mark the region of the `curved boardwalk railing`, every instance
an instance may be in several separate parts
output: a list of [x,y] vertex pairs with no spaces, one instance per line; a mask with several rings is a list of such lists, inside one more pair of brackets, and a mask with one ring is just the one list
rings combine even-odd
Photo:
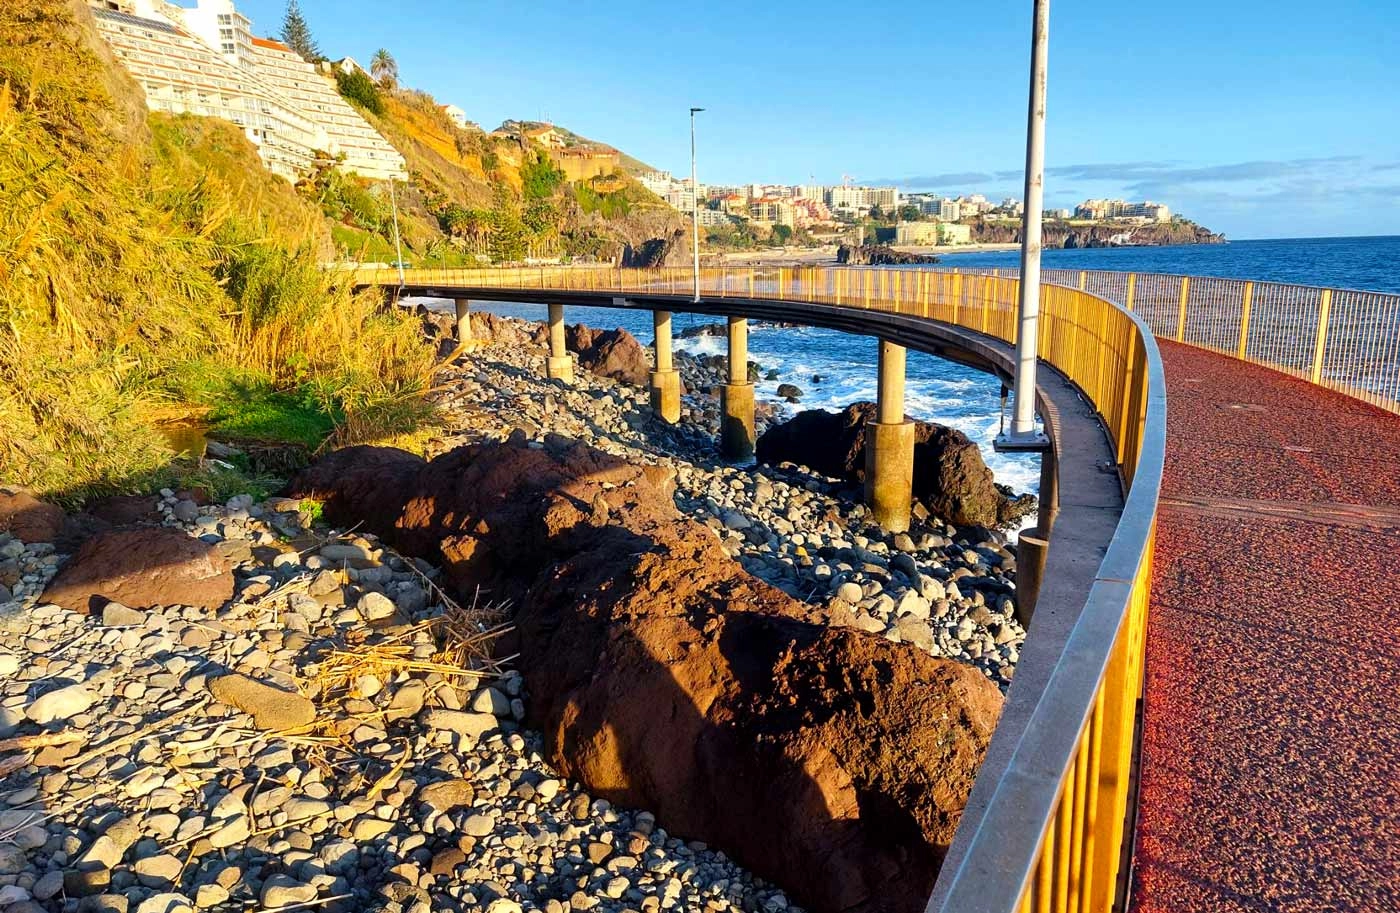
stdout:
[[[1293,375],[1393,412],[1400,412],[1400,295],[1244,280],[1162,274],[1052,269],[1042,271],[1043,281],[1086,291],[1117,302],[1140,315],[1157,337],[1190,344]],[[1017,270],[972,270],[996,278],[1015,277]]]
[[[1046,688],[1022,697],[1013,685],[1008,701],[1031,701],[1027,727],[1016,733],[997,731],[1010,759],[995,784],[977,785],[988,797],[974,826],[960,827],[951,857],[958,865],[941,873],[932,909],[949,913],[980,911],[1059,910],[1109,911],[1115,899],[1124,839],[1137,706],[1140,695],[1154,528],[1164,459],[1165,387],[1154,339],[1141,318],[1101,296],[1073,287],[1045,285],[1042,298],[1040,349],[1041,357],[1069,378],[1096,410],[1114,446],[1127,496],[1120,522],[1078,617],[1059,648]],[[895,269],[836,269],[832,268],[702,270],[701,291],[705,298],[778,299],[886,312],[940,321],[1015,344],[1018,279],[998,276]],[[683,308],[694,279],[690,271],[547,267],[479,270],[407,270],[402,284],[448,296],[493,290],[567,292],[647,298],[643,305]],[[395,270],[359,270],[357,284],[398,288],[401,276]]]
[[[1157,508],[1163,469],[1166,411],[1164,382],[1154,334],[1282,371],[1391,411],[1400,412],[1400,296],[1227,279],[1071,270],[1045,270],[1040,327],[1040,356],[1076,384],[1098,413],[1115,449],[1126,495],[1122,517],[1078,617],[1063,640],[1045,688],[1022,696],[1013,685],[1007,702],[1031,701],[1028,723],[1014,734],[999,730],[993,741],[1011,756],[994,783],[979,779],[980,813],[960,827],[929,913],[1019,913],[1023,911],[1111,911],[1119,891],[1137,705],[1142,686],[1143,654]],[[901,314],[940,321],[1015,343],[1018,282],[1015,270],[927,270],[816,267],[702,270],[700,291],[707,298],[779,299]],[[548,267],[492,270],[406,271],[404,284],[449,295],[456,290],[560,291],[645,298],[643,305],[683,308],[692,288],[691,271]],[[357,283],[396,288],[401,278],[391,270],[359,270]]]

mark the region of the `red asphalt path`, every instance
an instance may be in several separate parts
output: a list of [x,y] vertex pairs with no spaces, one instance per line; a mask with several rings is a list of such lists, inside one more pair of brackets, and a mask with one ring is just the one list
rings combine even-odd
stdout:
[[1132,895],[1137,913],[1400,912],[1400,417],[1276,372],[1166,341],[1161,346],[1168,391],[1168,446],[1149,625],[1137,852]]

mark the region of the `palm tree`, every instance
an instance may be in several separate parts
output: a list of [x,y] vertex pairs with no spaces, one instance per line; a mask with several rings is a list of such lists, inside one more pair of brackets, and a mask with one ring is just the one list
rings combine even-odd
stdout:
[[385,88],[391,89],[395,87],[398,75],[397,62],[387,49],[381,48],[374,53],[371,62],[371,72],[375,79]]

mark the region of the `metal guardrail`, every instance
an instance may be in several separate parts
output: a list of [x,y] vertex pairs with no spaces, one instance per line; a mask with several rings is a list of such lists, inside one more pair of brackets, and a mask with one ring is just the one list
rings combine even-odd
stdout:
[[[1053,269],[1042,271],[1042,281],[1084,290],[1119,303],[1140,316],[1157,337],[1192,345],[1277,370],[1393,412],[1400,412],[1400,295],[1259,281],[1166,274]],[[974,273],[1003,278],[1017,277],[1017,269],[965,270],[949,266],[952,273]]]

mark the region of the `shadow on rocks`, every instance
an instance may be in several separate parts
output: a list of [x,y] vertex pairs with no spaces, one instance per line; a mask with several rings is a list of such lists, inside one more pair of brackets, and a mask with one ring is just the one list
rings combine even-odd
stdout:
[[654,809],[672,831],[715,844],[819,913],[920,910],[926,902],[1002,704],[998,689],[975,669],[861,632],[831,627],[822,613],[747,575],[705,528],[677,514],[669,470],[626,463],[578,444],[555,453],[517,436],[503,444],[467,445],[428,462],[384,448],[351,448],[331,455],[294,480],[291,495],[321,499],[332,522],[361,522],[411,554],[441,562],[450,580],[463,592],[480,586],[513,601],[516,611],[518,665],[531,689],[530,724],[544,733],[551,764],[613,802]]

